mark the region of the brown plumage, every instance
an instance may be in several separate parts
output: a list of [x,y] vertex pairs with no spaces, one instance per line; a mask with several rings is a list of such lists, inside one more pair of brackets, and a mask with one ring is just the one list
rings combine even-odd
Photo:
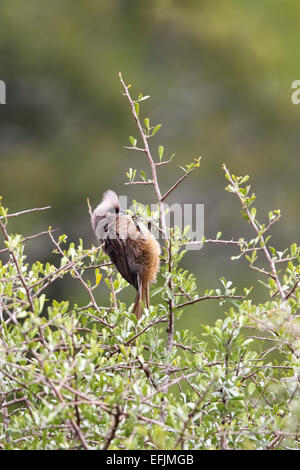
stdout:
[[138,319],[141,317],[142,309],[141,301],[149,309],[149,285],[156,280],[156,275],[159,268],[159,263],[160,247],[158,243],[145,226],[136,222],[128,215],[120,209],[119,201],[115,192],[110,190],[104,193],[102,201],[93,212],[91,220],[93,229],[98,240],[104,244],[104,250],[108,255],[126,281],[135,287],[137,291],[133,310]]

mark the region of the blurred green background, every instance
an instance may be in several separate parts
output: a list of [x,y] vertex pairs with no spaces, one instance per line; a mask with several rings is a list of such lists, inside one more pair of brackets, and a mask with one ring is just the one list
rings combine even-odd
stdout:
[[[137,135],[117,74],[121,71],[126,82],[132,84],[131,92],[136,96],[139,92],[152,95],[141,109],[154,122],[161,122],[164,126],[151,142],[154,152],[160,143],[168,154],[175,152],[174,166],[161,167],[160,180],[163,193],[182,174],[179,166],[202,154],[201,168],[175,192],[168,202],[205,203],[205,235],[213,238],[218,230],[228,239],[249,233],[246,221],[240,217],[240,207],[234,196],[224,191],[225,181],[221,166],[223,162],[237,175],[249,174],[257,196],[258,218],[262,220],[270,209],[280,208],[283,214],[282,222],[273,230],[273,245],[283,248],[299,238],[298,209],[299,199],[298,176],[300,107],[291,103],[291,83],[300,77],[299,62],[299,28],[300,4],[298,0],[227,0],[210,2],[198,0],[152,0],[146,3],[139,0],[25,0],[2,0],[0,26],[1,79],[7,84],[7,105],[0,105],[0,191],[5,205],[14,211],[51,204],[51,211],[21,217],[11,222],[11,229],[29,235],[53,226],[68,234],[71,241],[82,237],[86,248],[94,242],[85,198],[90,198],[93,207],[98,203],[104,190],[110,188],[146,204],[155,202],[152,189],[138,186],[124,186],[126,170],[130,167],[147,168],[144,156],[124,149],[130,135]],[[214,245],[187,254],[182,264],[197,274],[199,289],[219,287],[218,280],[222,275],[240,285],[254,285],[256,298],[263,294],[260,286],[244,261],[231,262],[232,249]],[[201,303],[186,310],[178,325],[198,331],[200,323],[211,322],[225,309],[214,303]],[[46,260],[51,247],[47,238],[28,243],[28,255]],[[75,301],[80,297],[77,282],[52,292],[57,297],[68,298],[71,290]],[[97,292],[99,302],[108,302],[108,291],[103,282]],[[134,290],[128,287],[128,298],[133,299]]]

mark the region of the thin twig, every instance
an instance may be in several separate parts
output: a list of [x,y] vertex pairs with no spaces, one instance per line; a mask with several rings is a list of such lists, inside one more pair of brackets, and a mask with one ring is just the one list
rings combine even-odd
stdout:
[[181,304],[176,305],[175,308],[182,308],[188,305],[190,305],[203,301],[208,300],[212,300],[225,299],[223,300],[232,299],[242,300],[246,297],[239,295],[208,295],[200,297],[199,297],[196,299],[189,301],[185,302]]
[[199,167],[195,166],[181,177],[161,198],[161,201],[164,201],[179,185],[182,182],[197,168]]
[[286,294],[285,299],[287,299],[293,294],[297,287],[299,282],[300,282],[300,278],[298,278],[294,284],[294,285],[290,291]]
[[152,185],[154,184],[153,181],[133,181],[125,183],[125,185]]
[[51,208],[51,206],[45,206],[47,207],[36,208],[24,210],[16,213],[8,214],[4,216],[0,216],[0,219],[5,219],[13,217],[17,217],[17,216],[21,215],[38,211],[41,211],[46,210]]
[[[22,240],[20,240],[20,243],[24,243],[28,240],[34,239],[40,236],[45,235],[47,234],[48,236],[49,231],[47,230],[48,231],[43,231],[33,235],[22,238]],[[0,250],[0,253],[3,253],[9,251],[8,247]],[[60,229],[51,229],[52,234]]]

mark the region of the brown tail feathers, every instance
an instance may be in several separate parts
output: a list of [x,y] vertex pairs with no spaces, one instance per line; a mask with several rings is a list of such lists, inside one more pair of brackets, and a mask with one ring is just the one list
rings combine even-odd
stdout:
[[136,316],[138,320],[141,318],[142,312],[142,305],[148,309],[149,309],[149,284],[143,283],[141,283],[138,288],[136,296],[134,305],[133,312]]

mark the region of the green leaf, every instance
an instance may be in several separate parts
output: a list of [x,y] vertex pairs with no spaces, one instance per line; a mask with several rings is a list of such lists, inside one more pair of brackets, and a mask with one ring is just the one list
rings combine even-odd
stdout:
[[151,136],[154,136],[162,126],[161,124],[157,124],[154,128],[152,132]]
[[297,255],[298,247],[296,243],[293,243],[290,248],[292,258],[293,257],[295,257]]
[[42,294],[39,298],[39,314],[42,313],[44,305],[46,298],[45,294]]
[[136,140],[133,136],[129,136],[129,140],[133,147],[134,146],[135,147],[137,142],[137,138]]
[[137,101],[141,102],[146,100],[150,98],[150,95],[147,95],[139,97],[139,100]]
[[240,254],[235,256],[231,256],[231,260],[235,260],[240,259],[240,257],[244,254],[242,253]]
[[149,132],[150,124],[149,118],[145,118],[144,121],[147,131],[148,130]]
[[249,175],[245,175],[247,176],[244,176],[240,182],[240,184],[242,184],[247,181],[248,181],[249,177]]
[[164,151],[164,147],[161,145],[159,145],[158,150],[159,155],[159,159],[161,162],[163,155]]
[[140,110],[139,103],[138,102],[134,102],[135,111],[137,115],[138,118],[139,116],[139,108]]

